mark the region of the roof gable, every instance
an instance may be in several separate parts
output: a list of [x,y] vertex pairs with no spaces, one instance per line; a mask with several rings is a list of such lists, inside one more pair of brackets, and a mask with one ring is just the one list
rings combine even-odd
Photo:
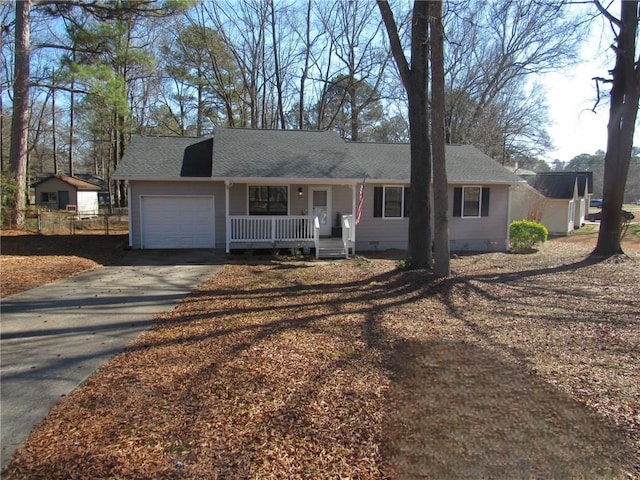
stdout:
[[156,137],[134,136],[123,157],[116,171],[119,178],[147,178],[151,180],[158,179],[177,179],[189,177],[211,177],[212,150],[213,142],[212,137]]

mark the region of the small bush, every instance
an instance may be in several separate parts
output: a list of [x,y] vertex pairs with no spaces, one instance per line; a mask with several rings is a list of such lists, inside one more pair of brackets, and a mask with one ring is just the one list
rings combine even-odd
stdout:
[[515,221],[510,224],[510,242],[512,250],[520,251],[532,249],[538,244],[546,241],[548,237],[548,231],[546,227],[538,222],[527,220],[518,220],[520,221]]

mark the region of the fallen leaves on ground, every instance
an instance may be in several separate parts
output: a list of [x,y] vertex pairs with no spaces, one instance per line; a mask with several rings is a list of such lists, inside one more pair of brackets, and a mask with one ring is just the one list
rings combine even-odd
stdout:
[[428,272],[398,271],[396,261],[360,258],[336,262],[277,262],[254,265],[227,265],[173,310],[157,318],[155,325],[53,408],[3,473],[3,478],[205,478],[216,479],[555,478],[628,478],[638,474],[640,458],[640,257],[636,256],[598,261],[587,258],[588,248],[550,241],[533,256],[498,253],[463,256],[452,261],[454,275],[449,279],[436,279]]
[[39,235],[19,230],[3,230],[0,239],[0,298],[53,282],[108,263],[121,253],[126,243],[126,235],[117,235],[109,236],[92,234],[80,235]]

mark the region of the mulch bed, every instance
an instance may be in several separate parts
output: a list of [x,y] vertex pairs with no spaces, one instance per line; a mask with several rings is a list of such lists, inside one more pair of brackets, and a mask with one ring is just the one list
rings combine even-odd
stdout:
[[632,478],[640,473],[640,254],[594,262],[586,257],[589,248],[564,242],[549,242],[532,255],[488,254],[463,256],[452,260],[454,275],[449,279],[434,279],[429,272],[402,272],[394,260],[361,258],[335,262],[271,262],[263,264],[227,265],[173,310],[157,318],[157,324],[55,406],[1,475],[3,479],[130,478],[290,479],[483,478]]

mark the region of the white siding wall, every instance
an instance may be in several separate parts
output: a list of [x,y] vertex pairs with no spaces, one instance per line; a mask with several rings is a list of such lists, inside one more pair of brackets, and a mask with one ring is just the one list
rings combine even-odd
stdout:
[[452,251],[504,251],[508,249],[507,240],[509,187],[505,185],[489,185],[490,191],[490,197],[489,216],[474,218],[453,217],[453,187],[449,188],[448,194],[449,198],[449,206],[448,211],[451,248]]
[[[337,213],[344,215],[349,215],[356,212],[352,212],[353,208],[353,188],[350,186],[344,185],[346,186],[333,186],[332,189],[333,215],[332,224],[335,223],[335,218]],[[357,200],[357,191],[356,193],[356,202]]]
[[542,219],[542,223],[547,227],[549,233],[554,234],[566,235],[573,230],[573,218],[570,219],[570,200],[562,199],[547,199],[546,205]]
[[131,195],[129,202],[129,212],[131,224],[130,241],[133,248],[141,248],[140,211],[140,195],[213,195],[215,199],[215,248],[224,248],[226,227],[225,220],[225,187],[223,182],[199,181],[175,182],[130,181]]
[[[449,206],[448,210],[451,250],[456,251],[504,251],[508,248],[507,239],[509,185],[491,185],[489,217],[467,218],[453,217],[453,185],[448,190],[448,196]],[[373,217],[374,206],[373,191],[374,184],[367,183],[361,223],[356,228],[356,251],[367,251],[393,249],[408,249],[408,218],[390,219]]]
[[[241,216],[248,215],[248,189],[247,184],[238,184],[234,183],[230,188],[229,193],[230,215],[235,216]],[[224,215],[224,208],[221,213]]]
[[77,213],[80,215],[96,215],[99,213],[98,192],[96,191],[77,191]]
[[[289,215],[308,215],[309,195],[311,185],[295,184],[286,184],[289,188]],[[333,226],[336,213],[346,214],[350,214],[352,209],[352,188],[349,186],[334,186],[327,187],[331,189],[332,207],[332,217],[331,221]],[[248,183],[234,183],[230,189],[230,215],[248,215]],[[283,185],[275,181],[271,183],[267,182],[260,183],[263,185]],[[303,197],[299,199],[298,194],[298,188],[302,188]]]
[[525,183],[514,186],[511,191],[511,203],[510,222],[521,220],[541,220],[545,210],[548,199],[531,186]]

